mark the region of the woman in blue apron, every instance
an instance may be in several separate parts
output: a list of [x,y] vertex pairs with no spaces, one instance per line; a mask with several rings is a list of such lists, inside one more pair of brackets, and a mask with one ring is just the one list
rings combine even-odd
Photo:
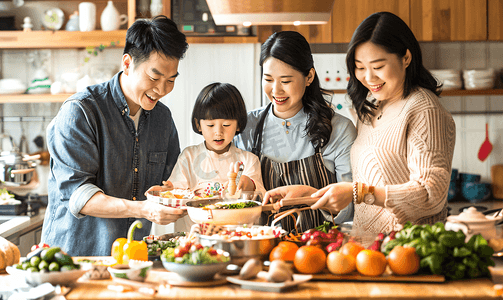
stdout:
[[[261,48],[260,64],[262,68],[262,82],[263,90],[271,103],[261,108],[248,112],[248,126],[235,140],[236,146],[256,154],[260,159],[263,179],[266,190],[282,186],[301,184],[321,188],[331,183],[344,181],[351,182],[350,149],[356,136],[356,129],[350,120],[336,113],[328,100],[330,95],[322,90],[316,74],[309,44],[301,34],[291,31],[283,31],[272,34]],[[281,226],[288,231],[294,230],[296,224],[299,232],[321,225],[325,221],[331,221],[331,213],[323,210],[304,210],[297,217],[297,223],[293,224],[293,218],[288,217],[281,220]],[[341,223],[352,219],[353,207],[348,207],[337,215],[335,222]]]

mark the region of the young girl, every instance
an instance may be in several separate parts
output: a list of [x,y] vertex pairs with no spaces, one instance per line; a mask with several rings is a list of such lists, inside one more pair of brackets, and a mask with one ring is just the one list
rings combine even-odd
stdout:
[[[247,113],[244,101],[236,87],[229,83],[211,83],[202,90],[196,100],[191,119],[194,132],[203,135],[205,140],[202,144],[186,147],[180,155],[168,181],[163,182],[164,186],[180,189],[188,189],[203,196],[210,196],[224,190],[229,180],[228,175],[231,166],[235,166],[237,162],[241,162],[244,168],[236,190],[251,191],[258,191],[265,195],[265,191],[262,181],[260,163],[257,156],[249,152],[236,148],[232,142],[235,135],[240,133],[246,126],[247,118]],[[175,226],[180,230],[181,222],[177,222]]]

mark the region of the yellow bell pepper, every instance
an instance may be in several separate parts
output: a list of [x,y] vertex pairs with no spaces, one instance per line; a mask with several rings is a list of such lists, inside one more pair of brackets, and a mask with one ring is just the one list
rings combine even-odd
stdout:
[[117,260],[117,264],[128,264],[130,260],[135,260],[148,261],[148,247],[144,241],[137,241],[133,240],[133,235],[134,231],[137,227],[142,229],[142,225],[141,221],[137,220],[130,227],[128,233],[128,238],[119,238],[115,240],[112,246],[112,257]]

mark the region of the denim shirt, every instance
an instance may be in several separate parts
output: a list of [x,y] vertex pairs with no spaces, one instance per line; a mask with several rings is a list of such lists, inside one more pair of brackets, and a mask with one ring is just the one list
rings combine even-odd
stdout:
[[[80,211],[90,198],[96,193],[100,191],[107,195],[134,201],[146,201],[144,194],[149,187],[162,184],[162,180],[168,180],[180,152],[178,134],[169,108],[160,102],[150,111],[142,111],[137,131],[133,121],[129,116],[129,108],[119,82],[120,72],[109,81],[89,87],[84,91],[73,95],[64,102],[57,115],[47,127],[47,142],[50,155],[50,172],[48,182],[48,205],[46,210],[42,233],[42,241],[52,246],[58,246],[72,256],[107,256],[111,254],[112,243],[119,237],[127,237],[128,227],[137,219],[133,218],[101,218],[83,215]],[[139,240],[150,233],[152,223],[145,219],[140,219],[143,224],[143,229],[136,229],[134,239]]]

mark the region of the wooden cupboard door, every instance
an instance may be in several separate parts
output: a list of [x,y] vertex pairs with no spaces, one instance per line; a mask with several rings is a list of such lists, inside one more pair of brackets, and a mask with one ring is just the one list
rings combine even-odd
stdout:
[[483,41],[487,39],[487,0],[410,0],[411,5],[410,10],[411,19],[410,26],[416,37],[420,41]]
[[495,41],[503,41],[503,0],[488,0],[488,40]]
[[332,22],[330,17],[329,23],[322,25],[301,25],[297,26],[291,25],[265,25],[257,26],[259,41],[261,43],[265,42],[269,36],[275,32],[280,31],[296,31],[302,34],[310,44],[319,43],[332,43]]
[[335,0],[332,12],[332,43],[349,43],[355,30],[363,20],[373,13],[383,11],[388,11],[393,13],[400,17],[405,23],[409,24],[409,1],[399,0]]

